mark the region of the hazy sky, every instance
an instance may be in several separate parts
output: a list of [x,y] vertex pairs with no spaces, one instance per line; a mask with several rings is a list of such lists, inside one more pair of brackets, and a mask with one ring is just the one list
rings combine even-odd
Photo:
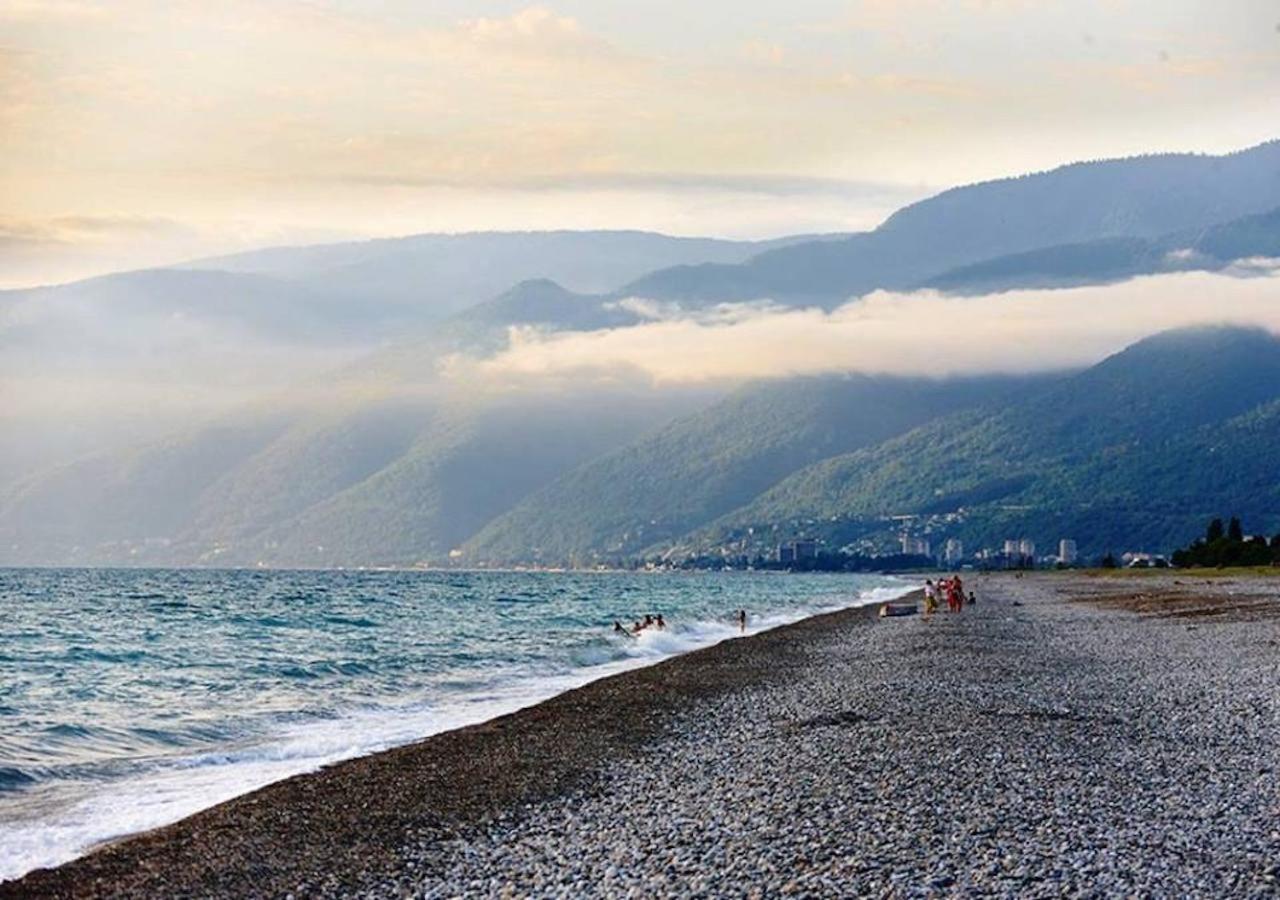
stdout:
[[1163,150],[1228,151],[1280,135],[1280,8],[1274,0],[730,0],[622,2],[563,0],[545,5],[447,0],[279,0],[0,0],[0,285],[40,282],[253,245],[434,230],[505,228],[623,227],[740,236],[868,227],[894,207],[939,187],[1090,158]]

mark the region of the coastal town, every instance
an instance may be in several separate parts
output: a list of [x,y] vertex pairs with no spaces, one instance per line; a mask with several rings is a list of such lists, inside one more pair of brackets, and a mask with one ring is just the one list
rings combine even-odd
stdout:
[[807,571],[901,571],[934,569],[983,571],[1088,568],[1169,568],[1170,554],[1141,547],[1085,554],[1074,537],[1060,536],[1046,546],[1023,534],[976,546],[935,526],[956,517],[896,516],[890,521],[898,527],[894,535],[883,529],[862,538],[843,542],[810,535],[779,540],[770,546],[762,546],[756,534],[712,548],[644,561],[645,569],[682,568],[773,569]]

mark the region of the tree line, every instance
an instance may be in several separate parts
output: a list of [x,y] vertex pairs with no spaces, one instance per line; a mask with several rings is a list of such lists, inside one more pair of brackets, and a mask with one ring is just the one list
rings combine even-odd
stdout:
[[1222,518],[1215,518],[1208,524],[1205,534],[1191,543],[1188,547],[1175,551],[1172,557],[1173,565],[1180,567],[1204,567],[1280,565],[1280,533],[1268,538],[1259,534],[1246,538],[1239,517],[1231,517],[1225,527]]

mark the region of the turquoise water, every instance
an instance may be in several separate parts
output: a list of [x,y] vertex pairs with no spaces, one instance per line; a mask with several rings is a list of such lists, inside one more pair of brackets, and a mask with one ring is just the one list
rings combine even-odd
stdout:
[[[819,611],[897,595],[910,586],[892,578],[864,575],[360,572],[300,571],[0,570],[0,880],[75,857],[97,841],[163,824],[280,778],[511,711],[597,678],[738,635],[733,612],[746,608],[753,632]],[[648,613],[663,613],[670,628],[633,639],[612,634],[613,621],[629,622]]]

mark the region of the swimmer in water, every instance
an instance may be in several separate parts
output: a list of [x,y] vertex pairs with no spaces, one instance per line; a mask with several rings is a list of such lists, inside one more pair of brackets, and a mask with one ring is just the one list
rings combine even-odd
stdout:
[[739,610],[737,616],[738,623],[740,628],[740,632],[745,633],[747,622],[747,614],[745,610]]
[[663,616],[659,613],[656,617],[655,623],[658,630],[665,630],[666,626]]

